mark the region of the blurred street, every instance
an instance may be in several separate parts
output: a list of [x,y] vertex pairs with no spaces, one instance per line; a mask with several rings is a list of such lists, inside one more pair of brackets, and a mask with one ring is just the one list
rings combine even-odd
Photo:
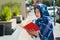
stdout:
[[[23,26],[21,26],[21,24],[26,24],[27,21],[29,22],[30,20],[33,20],[36,19],[36,17],[34,12],[34,6],[40,3],[41,1],[43,4],[46,4],[48,13],[49,12],[49,15],[51,16],[52,24],[53,24],[53,33],[54,33],[54,40],[60,40],[60,0],[42,0],[38,3],[37,0],[0,0],[0,40],[33,40],[32,38],[31,35],[28,34],[28,32],[24,28],[22,28]],[[37,40],[40,40],[38,38],[34,39],[35,40],[37,39]],[[54,22],[55,22],[55,25],[54,25]],[[43,8],[44,10],[47,11]],[[39,9],[41,9],[39,8]],[[39,11],[41,11],[39,10]],[[56,17],[54,18],[54,17]],[[44,6],[43,6],[44,7]],[[51,37],[52,38],[52,37]]]

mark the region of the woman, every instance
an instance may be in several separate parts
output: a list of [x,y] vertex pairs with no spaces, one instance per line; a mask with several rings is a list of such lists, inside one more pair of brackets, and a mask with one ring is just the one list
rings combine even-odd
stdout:
[[43,4],[39,1],[41,0],[36,0],[36,4],[34,10],[35,14],[37,18],[35,21],[35,25],[36,23],[41,29],[37,32],[33,30],[32,29],[29,33],[37,37],[40,37],[41,39],[42,40],[54,40],[53,31],[53,26],[50,19],[47,9],[46,5]]

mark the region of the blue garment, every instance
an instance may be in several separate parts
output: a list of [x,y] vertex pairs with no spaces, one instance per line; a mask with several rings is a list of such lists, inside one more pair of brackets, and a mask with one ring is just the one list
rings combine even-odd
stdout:
[[[42,37],[42,40],[48,40],[48,39],[50,35],[52,31],[53,33],[53,26],[51,22],[49,21],[48,17],[47,17],[43,16],[45,17],[40,18],[35,21],[35,25],[36,24],[41,28],[40,32],[39,32]],[[52,37],[50,37],[54,39],[53,40],[55,39]]]
[[40,30],[39,31],[40,36],[41,34],[42,40],[50,40],[48,39],[54,40],[54,36],[52,35],[50,38],[51,32],[53,35],[53,26],[50,19],[49,14],[47,10],[47,6],[43,4],[39,4],[35,6],[35,9],[38,8],[40,12],[41,16],[41,18],[39,18],[35,21],[35,25],[36,24],[42,29]]

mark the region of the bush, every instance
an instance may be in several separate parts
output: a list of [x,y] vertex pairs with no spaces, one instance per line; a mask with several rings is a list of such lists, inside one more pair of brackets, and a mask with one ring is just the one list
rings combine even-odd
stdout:
[[19,8],[15,7],[13,10],[13,16],[18,16],[20,11],[19,12]]
[[43,0],[43,4],[47,4],[45,5],[50,6],[50,2],[45,0]]
[[29,0],[29,5],[33,6],[31,5],[34,4],[33,0]]
[[0,19],[2,21],[6,21],[10,20],[12,16],[11,9],[8,7],[4,7],[2,11],[2,13]]
[[56,6],[60,6],[60,0],[54,0],[56,1],[55,4]]

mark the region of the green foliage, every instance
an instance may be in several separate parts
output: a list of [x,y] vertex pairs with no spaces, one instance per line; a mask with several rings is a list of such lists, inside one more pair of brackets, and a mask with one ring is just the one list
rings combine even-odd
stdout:
[[20,9],[21,7],[21,3],[15,2],[8,2],[4,4],[0,4],[0,21],[6,21],[10,20],[12,16],[12,11],[14,16],[16,16],[20,14],[18,13],[22,11]]
[[50,6],[50,2],[45,0],[43,0],[43,4],[47,4],[45,5]]
[[55,0],[56,6],[60,6],[60,0]]
[[21,3],[15,2],[11,4],[13,4],[13,5],[18,7],[19,9],[21,7]]
[[29,0],[29,5],[32,5],[34,3],[33,0]]
[[4,7],[4,10],[3,8],[2,13],[0,19],[2,21],[7,21],[11,19],[12,15],[11,11],[9,7]]
[[13,16],[18,16],[20,11],[19,10],[18,6],[17,8],[16,6],[13,10]]
[[[42,2],[48,6],[50,6],[50,2],[46,0],[42,0]],[[29,4],[32,5],[34,3],[33,0],[29,0]]]

